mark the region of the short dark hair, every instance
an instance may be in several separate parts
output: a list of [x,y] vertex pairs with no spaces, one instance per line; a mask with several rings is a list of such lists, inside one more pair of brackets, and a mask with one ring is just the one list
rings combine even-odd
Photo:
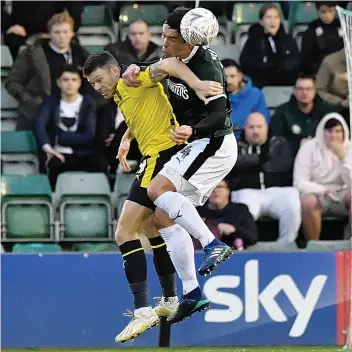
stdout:
[[63,64],[60,68],[59,74],[57,78],[63,77],[61,76],[66,72],[77,74],[80,78],[81,80],[82,78],[82,72],[80,68],[73,64]]
[[330,7],[334,7],[338,5],[338,2],[328,1],[319,1],[315,2],[316,9],[319,10],[322,6],[326,6],[332,8]]
[[118,66],[118,63],[114,56],[110,53],[106,51],[100,51],[89,55],[83,67],[83,72],[84,76],[88,76],[89,75],[94,71],[99,68],[106,68],[111,67],[115,65]]
[[180,33],[180,26],[182,18],[184,17],[186,13],[190,11],[190,9],[185,7],[177,7],[169,14],[165,21],[165,25],[166,24],[172,29],[177,30],[178,33]]
[[231,67],[231,66],[236,68],[239,72],[243,72],[242,71],[239,64],[236,61],[232,59],[223,59],[221,62],[224,67],[224,68]]
[[325,123],[324,128],[325,129],[331,129],[337,126],[341,126],[343,127],[341,122],[337,119],[336,118],[332,118],[330,119]]
[[315,80],[314,76],[308,73],[304,72],[300,72],[297,76],[295,84],[298,80],[305,79],[312,80],[314,84],[315,82]]
[[268,10],[272,9],[276,9],[280,15],[281,18],[281,12],[279,7],[274,3],[267,3],[263,5],[259,11],[259,19],[262,20]]

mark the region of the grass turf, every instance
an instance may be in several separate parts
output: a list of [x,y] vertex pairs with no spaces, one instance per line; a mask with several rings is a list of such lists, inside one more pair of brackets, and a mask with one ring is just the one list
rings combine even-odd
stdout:
[[217,348],[207,347],[199,347],[193,348],[189,347],[171,347],[166,349],[156,348],[130,348],[108,349],[32,349],[1,349],[1,351],[8,352],[120,352],[124,351],[129,352],[333,352],[342,351],[342,348],[338,347],[308,346],[297,346],[293,347],[221,347]]

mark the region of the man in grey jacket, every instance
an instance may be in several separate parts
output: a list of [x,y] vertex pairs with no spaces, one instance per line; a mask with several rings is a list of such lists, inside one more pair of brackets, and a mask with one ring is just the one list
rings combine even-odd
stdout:
[[294,160],[292,150],[284,137],[270,135],[269,128],[264,116],[259,113],[253,113],[248,116],[244,130],[241,139],[238,143],[238,157],[237,162],[230,175],[234,178],[233,186],[234,190],[231,195],[232,202],[243,203],[247,205],[255,220],[263,216],[269,216],[279,221],[279,236],[278,241],[287,242],[292,242],[296,239],[301,222],[301,208],[299,195],[297,190],[292,187],[292,172]]

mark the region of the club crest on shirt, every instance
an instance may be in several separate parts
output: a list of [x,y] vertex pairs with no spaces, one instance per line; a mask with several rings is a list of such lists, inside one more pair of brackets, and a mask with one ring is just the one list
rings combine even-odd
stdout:
[[175,94],[183,98],[183,99],[188,100],[189,98],[188,90],[187,89],[183,84],[179,83],[175,83],[170,80],[169,81],[168,86],[171,91]]

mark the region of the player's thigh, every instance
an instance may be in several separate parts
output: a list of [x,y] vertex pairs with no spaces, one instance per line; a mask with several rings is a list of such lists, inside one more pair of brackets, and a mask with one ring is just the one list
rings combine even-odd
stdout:
[[206,138],[194,141],[188,145],[175,155],[171,159],[164,167],[160,174],[170,180],[174,185],[177,191],[189,199],[196,205],[203,205],[216,185],[225,178],[232,169],[235,164],[237,157],[237,145],[235,137],[231,134],[222,137],[211,139]]
[[115,235],[116,242],[120,245],[127,241],[137,239],[139,235],[139,231],[142,226],[147,219],[151,216],[153,212],[151,209],[129,200],[126,200],[123,206],[118,222]]

